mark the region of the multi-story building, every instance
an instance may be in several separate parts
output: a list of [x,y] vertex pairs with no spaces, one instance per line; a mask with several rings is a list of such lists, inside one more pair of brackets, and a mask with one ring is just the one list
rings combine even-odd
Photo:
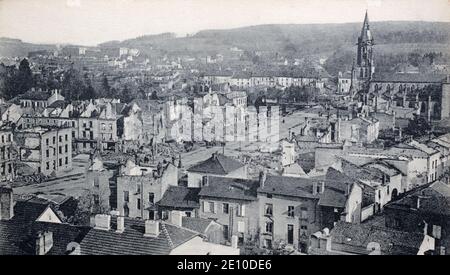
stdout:
[[112,104],[108,103],[104,105],[96,105],[90,102],[78,118],[78,138],[76,138],[76,146],[79,152],[88,152],[95,149],[110,149],[115,148],[116,142],[118,141],[117,130],[117,123],[118,117],[112,108]]
[[34,128],[26,129],[17,131],[14,135],[14,139],[19,149],[19,161],[30,166],[36,173],[40,173],[47,175],[70,170],[72,167],[72,128],[68,127],[53,128],[36,127]]
[[200,207],[199,212],[199,217],[202,218],[212,219],[223,225],[224,231],[224,236],[225,240],[231,241],[231,237],[234,235],[238,236],[239,242],[241,244],[247,243],[253,240],[257,237],[258,227],[258,214],[257,189],[260,186],[258,181],[246,179],[207,176],[206,176],[199,194]]
[[319,214],[317,205],[320,195],[324,190],[324,183],[319,183],[312,180],[296,177],[286,177],[266,175],[263,172],[260,178],[260,188],[258,189],[259,209],[260,245],[269,248],[275,247],[282,243],[302,251],[307,250],[310,235],[320,229],[319,218]]
[[164,216],[166,212],[158,213],[156,203],[160,201],[169,186],[176,186],[178,183],[178,168],[170,162],[164,166],[159,164],[157,167],[142,167],[134,165],[128,166],[121,170],[120,174],[117,178],[117,209],[121,215],[128,217],[139,217],[145,219],[157,219],[158,216],[164,219],[169,218]]
[[13,179],[15,175],[14,167],[13,144],[13,133],[11,128],[6,125],[2,125],[4,126],[0,126],[0,181],[3,181]]

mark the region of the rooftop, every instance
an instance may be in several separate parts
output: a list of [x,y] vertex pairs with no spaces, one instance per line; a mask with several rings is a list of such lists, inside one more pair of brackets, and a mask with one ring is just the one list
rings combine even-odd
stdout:
[[252,201],[257,199],[257,190],[259,186],[259,182],[254,180],[248,179],[229,178],[223,177],[208,177],[208,181],[207,185],[202,187],[199,193],[199,197],[212,197],[217,198],[232,199]]
[[165,192],[162,198],[157,204],[162,207],[183,208],[199,208],[199,202],[198,195],[200,191],[200,188],[193,188],[178,186],[170,186]]
[[225,175],[240,168],[244,166],[243,164],[236,160],[230,157],[218,153],[214,153],[211,157],[206,160],[194,165],[186,170],[189,172],[195,172],[213,174],[221,175]]

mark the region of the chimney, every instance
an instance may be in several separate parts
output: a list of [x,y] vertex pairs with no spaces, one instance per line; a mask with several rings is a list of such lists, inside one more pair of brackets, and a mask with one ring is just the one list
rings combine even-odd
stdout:
[[264,171],[260,171],[259,178],[259,184],[261,188],[264,188],[265,183],[267,178],[267,174],[266,170],[262,170]]
[[238,237],[237,235],[233,235],[231,238],[231,247],[237,249],[238,247]]
[[35,249],[36,255],[43,255],[47,254],[50,249],[52,248],[53,244],[53,236],[52,232],[47,231],[45,232],[39,232],[37,235],[36,240],[36,244]]
[[99,214],[95,215],[95,229],[104,230],[110,230],[110,222],[111,216],[106,214]]
[[122,216],[117,216],[117,226],[116,233],[123,233],[125,228],[124,227],[124,217]]
[[0,186],[0,220],[7,220],[11,219],[14,215],[13,206],[14,205],[13,200],[13,190],[11,187],[7,186]]
[[158,237],[159,233],[159,221],[149,220],[145,220],[145,231],[144,236],[147,237]]
[[171,211],[171,223],[177,226],[182,227],[182,221],[183,215],[181,211]]

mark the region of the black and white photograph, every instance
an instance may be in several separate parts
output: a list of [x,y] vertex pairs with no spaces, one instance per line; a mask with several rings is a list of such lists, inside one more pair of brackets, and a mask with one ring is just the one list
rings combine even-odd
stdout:
[[[450,255],[450,0],[44,0],[0,0],[0,255],[178,255],[170,267],[179,270],[272,270],[282,265],[269,260],[280,255]],[[204,255],[201,262],[191,260],[192,255]]]

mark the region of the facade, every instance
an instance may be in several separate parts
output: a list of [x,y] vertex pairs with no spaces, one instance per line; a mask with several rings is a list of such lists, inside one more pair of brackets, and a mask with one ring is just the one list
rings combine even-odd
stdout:
[[223,226],[223,234],[225,241],[231,242],[231,236],[237,236],[240,244],[248,243],[252,241],[257,237],[258,231],[258,204],[256,192],[260,182],[252,180],[236,178],[222,177],[206,176],[205,181],[199,193],[199,199],[200,205],[199,214],[199,218],[212,219]]
[[294,177],[267,176],[263,173],[260,177],[260,188],[258,189],[259,211],[260,245],[263,247],[271,248],[283,243],[306,253],[309,241],[309,236],[320,228],[320,224],[316,223],[320,214],[318,210],[317,204],[320,195],[324,190],[324,185],[311,180]]
[[52,128],[37,127],[18,131],[13,135],[19,149],[19,161],[30,166],[33,169],[34,173],[41,173],[45,175],[49,175],[53,173],[58,173],[71,170],[72,168],[72,132],[71,128]]
[[2,125],[4,126],[0,126],[0,181],[5,181],[13,179],[15,176],[14,160],[15,160],[14,154],[13,141],[13,132],[11,128],[6,125]]
[[[178,183],[178,171],[177,167],[170,163],[169,163],[164,166],[161,165],[154,168],[146,167],[134,167],[132,171],[121,171],[120,175],[117,178],[117,209],[122,216],[135,218],[139,217],[143,219],[148,219],[153,220],[161,216],[161,218],[168,218],[161,215],[164,213],[158,213],[156,204],[163,196],[169,186],[176,186]],[[143,172],[144,168],[148,171]]]

